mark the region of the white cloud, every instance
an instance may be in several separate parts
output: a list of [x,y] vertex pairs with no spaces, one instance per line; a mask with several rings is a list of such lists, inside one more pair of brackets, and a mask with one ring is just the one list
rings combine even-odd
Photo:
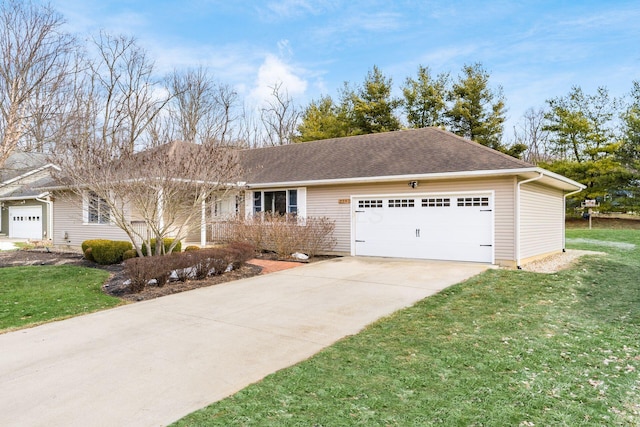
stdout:
[[250,97],[256,105],[262,105],[271,95],[275,84],[281,84],[281,90],[286,91],[291,98],[295,100],[297,98],[302,97],[307,89],[308,83],[305,79],[300,76],[301,72],[291,65],[285,62],[280,58],[272,54],[267,54],[263,62],[259,67],[255,86],[251,93]]
[[267,3],[265,9],[263,9],[263,14],[266,18],[283,19],[298,17],[309,14],[316,15],[332,9],[340,2],[329,0],[275,0]]
[[371,36],[371,34],[392,32],[400,30],[403,26],[401,14],[393,12],[377,12],[373,13],[365,12],[357,12],[348,15],[340,19],[336,19],[326,25],[317,28],[313,30],[314,38],[329,41],[344,43],[345,38],[363,40]]

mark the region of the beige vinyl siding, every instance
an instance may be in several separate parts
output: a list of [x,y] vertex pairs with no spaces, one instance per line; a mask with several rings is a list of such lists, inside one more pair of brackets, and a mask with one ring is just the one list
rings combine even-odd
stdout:
[[[80,248],[82,241],[90,239],[129,240],[128,236],[121,229],[114,225],[108,224],[83,224],[83,214],[82,201],[80,197],[74,194],[68,193],[55,195],[53,222],[53,244],[57,246],[68,247],[76,249]],[[66,232],[68,236],[68,240],[63,239]]]
[[520,258],[524,259],[562,250],[563,246],[563,194],[561,190],[553,189],[533,182],[521,186],[520,207],[521,211],[520,218],[520,237],[521,241],[520,250]]
[[514,238],[514,193],[515,179],[511,177],[505,178],[420,181],[417,188],[412,188],[405,182],[373,184],[307,187],[307,215],[314,217],[328,216],[336,221],[336,226],[334,234],[338,242],[334,250],[339,253],[350,253],[351,246],[351,204],[339,204],[340,200],[350,199],[352,195],[401,194],[427,194],[432,193],[494,191],[495,245],[495,256],[496,262],[513,261],[515,257]]

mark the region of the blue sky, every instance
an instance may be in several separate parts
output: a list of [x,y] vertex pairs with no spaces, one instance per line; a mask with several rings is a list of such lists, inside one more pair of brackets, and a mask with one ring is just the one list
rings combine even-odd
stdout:
[[275,82],[282,82],[296,102],[302,106],[323,94],[336,95],[343,82],[360,83],[374,64],[393,80],[397,95],[406,77],[415,76],[418,65],[429,66],[434,74],[449,72],[455,78],[464,64],[480,62],[491,75],[491,85],[502,86],[509,112],[504,136],[511,137],[513,126],[528,107],[542,107],[546,99],[567,94],[573,85],[580,85],[586,93],[593,93],[598,86],[606,86],[614,96],[622,96],[631,89],[632,81],[640,79],[640,1],[579,0],[537,1],[424,1],[294,0],[253,1],[231,0],[52,0],[51,5],[66,17],[70,30],[84,36],[102,30],[133,35],[155,60],[160,73],[183,68],[205,66],[222,82],[233,85],[249,103],[259,104]]

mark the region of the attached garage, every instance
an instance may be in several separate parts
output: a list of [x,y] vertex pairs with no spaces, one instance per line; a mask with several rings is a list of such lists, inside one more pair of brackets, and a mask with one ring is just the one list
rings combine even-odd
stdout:
[[9,209],[9,237],[15,238],[42,239],[43,235],[43,223],[42,206],[11,206]]
[[267,209],[258,195],[296,189],[298,196],[296,210],[298,217],[328,218],[335,223],[333,234],[336,244],[329,253],[344,255],[372,256],[479,262],[514,267],[564,249],[565,198],[582,190],[584,185],[438,128],[423,128],[340,138],[241,151],[240,161],[245,174],[245,214],[250,215]]
[[494,263],[494,230],[493,193],[462,193],[460,194],[430,194],[377,196],[373,195],[352,197],[352,217],[353,255],[481,262]]

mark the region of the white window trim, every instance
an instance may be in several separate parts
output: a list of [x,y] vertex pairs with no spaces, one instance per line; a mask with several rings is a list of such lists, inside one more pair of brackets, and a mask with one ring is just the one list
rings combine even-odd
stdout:
[[89,222],[89,197],[90,191],[86,189],[82,194],[82,199],[83,221],[83,225],[93,226],[97,226],[112,225],[113,223],[113,217],[110,211],[109,222]]
[[250,190],[246,191],[245,200],[245,212],[247,217],[254,215],[254,193],[261,192],[261,201],[260,212],[264,212],[265,209],[264,204],[265,199],[264,194],[266,192],[285,191],[286,195],[286,205],[288,210],[290,206],[289,194],[289,190],[297,190],[297,210],[296,215],[300,218],[306,218],[306,187],[289,187],[285,188],[274,188],[276,189],[267,188],[256,190]]

